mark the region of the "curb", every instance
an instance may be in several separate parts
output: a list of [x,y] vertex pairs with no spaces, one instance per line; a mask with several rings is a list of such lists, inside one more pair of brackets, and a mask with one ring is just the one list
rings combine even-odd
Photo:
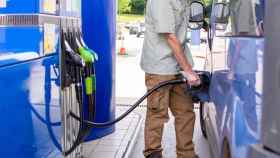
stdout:
[[134,156],[132,154],[131,156],[134,147],[136,143],[137,137],[138,137],[141,130],[142,122],[143,124],[144,119],[140,114],[134,113],[137,114],[140,118],[136,128],[133,136],[132,137],[132,138],[129,143],[127,148],[126,149],[125,154],[121,157],[124,158],[130,158]]

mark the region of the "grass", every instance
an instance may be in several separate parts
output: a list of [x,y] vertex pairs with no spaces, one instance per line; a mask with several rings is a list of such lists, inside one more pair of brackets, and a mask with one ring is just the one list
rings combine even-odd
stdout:
[[122,15],[118,15],[117,20],[117,22],[125,23],[134,22],[142,21],[143,23],[144,19],[144,15],[138,15],[128,14],[124,14]]

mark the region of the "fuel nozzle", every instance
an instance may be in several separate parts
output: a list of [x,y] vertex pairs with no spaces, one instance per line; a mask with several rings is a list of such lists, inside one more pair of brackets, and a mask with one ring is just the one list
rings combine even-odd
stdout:
[[85,61],[81,58],[79,54],[75,53],[71,47],[70,47],[69,43],[65,40],[64,42],[65,46],[65,51],[67,55],[68,58],[66,59],[67,63],[73,66],[84,67],[85,65]]
[[[208,72],[200,71],[196,71],[201,81],[201,84],[197,86],[191,86],[188,84],[187,83],[186,93],[190,94],[194,103],[204,102],[208,102],[210,99],[209,94],[209,90],[211,79],[211,74]],[[183,75],[186,80],[187,82],[187,78]]]
[[92,65],[94,62],[95,61],[93,55],[83,47],[80,47],[79,49],[79,53],[80,53],[82,58],[86,61],[87,68],[85,68],[85,78],[86,94],[88,95],[90,95],[94,92],[92,91],[96,88],[93,87],[95,78],[93,70]]
[[95,61],[95,59],[92,53],[85,48],[83,47],[79,47],[79,49],[78,49],[80,54],[82,58],[85,62],[87,64],[93,64]]
[[83,40],[81,32],[78,33],[79,39],[79,41],[83,48],[88,51],[93,55],[95,61],[99,60],[98,59],[98,56],[96,52],[91,49],[86,45],[84,40]]
[[95,78],[95,74],[94,70],[93,65],[98,59],[98,57],[97,53],[90,49],[85,43],[83,39],[80,31],[78,31],[77,33],[76,31],[76,36],[75,40],[77,47],[78,45],[78,50],[81,57],[85,62],[86,63],[85,74],[85,80],[86,94],[89,95],[93,94],[93,90],[94,92],[96,88]]

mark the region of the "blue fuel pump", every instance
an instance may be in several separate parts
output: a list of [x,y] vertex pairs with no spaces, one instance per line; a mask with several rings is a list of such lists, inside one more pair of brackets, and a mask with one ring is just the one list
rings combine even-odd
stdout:
[[[81,70],[87,64],[81,56],[77,54],[72,41],[64,41],[61,37],[63,21],[67,21],[66,27],[68,32],[64,35],[68,37],[75,36],[80,37],[73,27],[77,30],[81,30],[81,1],[33,0],[3,0],[0,4],[0,65],[1,78],[0,85],[1,92],[0,97],[0,109],[3,113],[0,117],[2,124],[0,128],[0,153],[1,157],[19,158],[60,157],[68,151],[68,156],[77,157],[81,157],[81,149],[79,144],[75,148],[70,151],[73,141],[79,133],[77,131],[85,128],[79,122],[67,119],[66,113],[68,109],[75,112],[80,116],[82,111],[84,100],[83,93],[75,93],[82,91],[83,85]],[[74,76],[62,76],[61,46],[63,41],[64,52],[72,69],[69,69],[77,80],[72,81],[66,79]],[[76,84],[70,84],[64,92],[62,85],[67,85],[73,82]],[[86,134],[82,133],[80,137]],[[77,35],[73,35],[74,31]],[[75,66],[80,67],[74,69]]]
[[[96,63],[96,82],[98,83],[96,89],[97,89],[96,98],[96,111],[97,111],[95,119],[96,122],[106,122],[114,119],[115,117],[115,56],[115,49],[116,41],[115,37],[116,29],[116,0],[106,0],[98,1],[86,0],[82,0],[82,31],[85,43],[93,50],[98,53],[98,58],[100,59]],[[115,128],[113,125],[109,127],[100,129],[93,129],[91,134],[88,136],[87,140],[90,140],[102,137],[114,132]]]

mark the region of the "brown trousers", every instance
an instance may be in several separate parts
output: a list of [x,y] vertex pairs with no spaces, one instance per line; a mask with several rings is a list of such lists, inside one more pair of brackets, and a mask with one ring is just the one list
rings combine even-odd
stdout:
[[[177,158],[193,158],[195,155],[194,149],[194,145],[192,141],[193,137],[194,126],[195,120],[195,115],[193,111],[193,104],[192,99],[189,95],[184,92],[184,88],[185,84],[180,85],[167,86],[161,89],[151,95],[147,100],[147,111],[145,125],[145,145],[144,156],[147,156],[154,152],[162,152],[162,148],[161,143],[163,132],[164,124],[169,120],[168,109],[169,107],[175,118],[176,144],[176,148]],[[165,81],[175,79],[179,76],[171,75],[162,75],[146,74],[145,78],[146,86],[148,90],[152,88],[159,83]]]

